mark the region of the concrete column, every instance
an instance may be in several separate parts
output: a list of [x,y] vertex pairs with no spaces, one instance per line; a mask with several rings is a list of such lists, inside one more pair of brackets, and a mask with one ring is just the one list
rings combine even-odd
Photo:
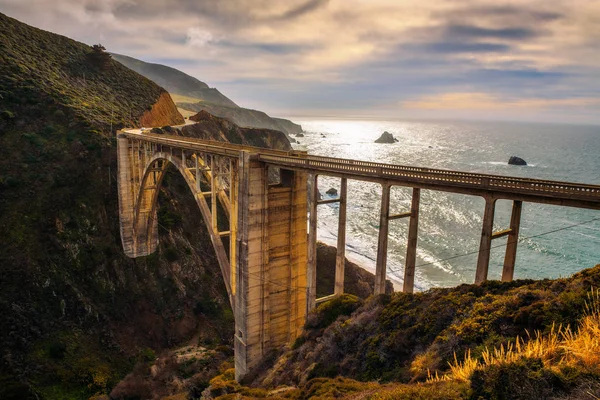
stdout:
[[[232,296],[235,296],[236,290],[237,266],[237,242],[238,220],[238,160],[230,161],[230,184],[229,188],[230,192],[230,206],[231,208],[229,218],[229,228],[230,232],[229,241],[229,251],[230,269],[231,273],[230,278],[231,282]],[[198,171],[198,165],[196,160],[196,171]]]
[[317,248],[316,244],[317,238],[317,213],[318,191],[318,176],[315,174],[309,177],[310,184],[309,199],[309,222],[308,243],[307,278],[307,314],[315,308],[316,296],[316,278]]
[[268,293],[265,293],[269,279],[268,274],[268,244],[264,244],[267,239],[267,198],[266,194],[267,180],[265,169],[260,163],[252,160],[250,154],[242,153],[240,161],[238,201],[238,255],[234,313],[235,323],[234,349],[235,353],[235,378],[239,380],[260,363],[269,347],[268,342],[269,338]]
[[510,232],[508,236],[505,255],[502,277],[502,281],[512,281],[514,276],[514,271],[519,234],[522,206],[522,201],[513,201],[511,220],[510,225]]
[[485,200],[486,201],[483,221],[482,232],[475,279],[475,284],[479,284],[487,280],[493,230],[494,215],[496,198],[486,197]]
[[199,167],[199,162],[198,158],[199,156],[196,152],[194,156],[195,160],[195,187],[197,192],[201,192],[200,182]]
[[118,185],[119,215],[120,229],[122,245],[125,253],[128,257],[137,257],[133,230],[133,226],[135,203],[135,194],[133,182],[131,160],[129,156],[129,140],[121,134],[117,133],[117,149],[118,171],[117,179]]
[[336,263],[334,294],[338,295],[344,293],[345,256],[346,234],[346,226],[347,194],[347,178],[341,178],[340,198],[339,209],[338,234],[337,244]]
[[217,180],[216,173],[217,169],[215,165],[216,160],[214,156],[211,156],[211,167],[210,165],[211,173],[211,207],[212,223],[211,221],[213,231],[218,232],[217,207],[217,187],[216,189]]
[[409,222],[409,228],[405,267],[403,288],[403,292],[412,293],[414,288],[414,278],[416,262],[417,245],[418,237],[418,223],[419,215],[420,193],[420,188],[413,188],[412,202],[411,207],[411,214]]
[[389,219],[390,184],[384,184],[382,190],[380,216],[379,233],[375,283],[375,288],[374,292],[376,295],[385,293],[385,287],[387,264],[388,233]]

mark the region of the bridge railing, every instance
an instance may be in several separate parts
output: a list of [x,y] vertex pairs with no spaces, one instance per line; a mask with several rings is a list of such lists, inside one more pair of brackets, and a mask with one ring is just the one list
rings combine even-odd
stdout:
[[451,186],[482,190],[493,190],[562,198],[588,200],[600,202],[600,186],[556,181],[476,173],[382,163],[322,156],[310,156],[300,151],[285,151],[185,137],[147,133],[137,133],[123,132],[134,140],[142,140],[195,151],[213,152],[234,157],[239,156],[239,151],[247,151],[257,156],[260,161],[277,165],[332,173],[353,175],[376,179],[397,179],[408,183],[412,182],[429,184],[436,186]]
[[316,156],[307,156],[302,158],[279,155],[267,155],[259,154],[260,161],[319,171],[337,173],[346,173],[377,178],[399,178],[407,182],[417,182],[433,184],[459,186],[476,189],[507,191],[516,191],[524,193],[555,195],[563,197],[600,201],[600,186],[516,177],[511,177],[437,169],[377,163],[363,161]]

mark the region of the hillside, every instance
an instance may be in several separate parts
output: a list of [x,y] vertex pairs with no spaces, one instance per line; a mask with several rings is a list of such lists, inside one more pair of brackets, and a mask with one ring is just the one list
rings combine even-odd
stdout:
[[115,59],[129,68],[145,76],[166,89],[173,94],[189,98],[176,104],[180,107],[195,113],[202,111],[206,111],[216,116],[229,119],[238,126],[245,127],[278,130],[284,132],[289,136],[302,132],[302,126],[285,119],[269,117],[265,112],[240,107],[222,94],[215,88],[209,88],[207,84],[176,69],[159,64],[149,63],[130,57],[113,53]]
[[85,398],[109,390],[132,368],[136,358],[190,339],[194,335],[218,343],[232,336],[233,324],[224,286],[206,231],[195,222],[202,218],[184,182],[177,174],[169,178],[159,198],[160,248],[157,254],[137,260],[126,259],[120,245],[116,176],[115,129],[124,126],[154,125],[175,124],[184,122],[166,91],[144,77],[111,60],[95,63],[89,46],[64,37],[37,29],[0,14],[0,183],[0,344],[0,399]]
[[178,70],[161,64],[149,63],[130,57],[123,55],[112,53],[113,58],[130,69],[135,71],[153,81],[171,93],[196,98],[219,105],[231,107],[238,107],[235,103],[222,94],[215,88],[211,88],[205,83]]
[[462,285],[456,288],[436,289],[414,294],[397,293],[372,297],[364,301],[348,294],[321,305],[308,318],[303,335],[274,362],[274,367],[263,371],[250,388],[233,382],[231,369],[213,379],[204,393],[204,398],[234,398],[357,399],[523,399],[597,399],[600,394],[600,315],[600,265],[566,278],[540,281],[526,280],[507,282],[490,281],[480,285]]

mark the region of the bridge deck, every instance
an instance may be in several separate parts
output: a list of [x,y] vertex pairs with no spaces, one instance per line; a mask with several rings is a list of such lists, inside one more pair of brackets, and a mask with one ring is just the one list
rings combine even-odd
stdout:
[[252,153],[261,161],[271,165],[296,170],[305,170],[313,173],[387,184],[484,196],[492,194],[498,198],[594,209],[600,209],[600,185],[595,185],[515,177],[398,165],[310,155],[300,151],[284,151],[176,136],[131,132],[122,133],[132,139],[150,142],[192,151],[197,151],[234,157],[239,157],[240,151],[246,151]]

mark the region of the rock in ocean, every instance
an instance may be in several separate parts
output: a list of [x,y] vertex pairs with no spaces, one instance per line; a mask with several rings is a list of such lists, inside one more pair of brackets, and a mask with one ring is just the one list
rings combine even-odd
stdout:
[[376,140],[375,139],[375,143],[393,143],[398,142],[398,139],[394,138],[392,134],[386,131]]
[[509,159],[508,164],[511,165],[520,165],[522,166],[527,165],[527,162],[523,159],[519,157],[515,156],[511,156]]

